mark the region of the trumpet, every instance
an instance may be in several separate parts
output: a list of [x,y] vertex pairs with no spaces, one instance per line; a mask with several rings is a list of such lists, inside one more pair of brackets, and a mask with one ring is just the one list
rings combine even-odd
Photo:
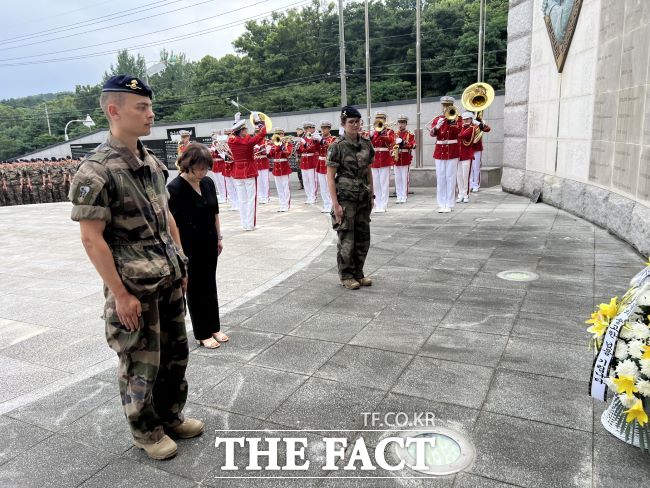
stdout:
[[271,138],[272,143],[276,146],[279,146],[284,144],[293,140],[293,136],[281,136],[278,134],[274,134]]
[[380,119],[378,119],[374,121],[373,127],[377,132],[381,132],[387,128],[390,128],[396,124],[393,122],[384,122],[384,121]]

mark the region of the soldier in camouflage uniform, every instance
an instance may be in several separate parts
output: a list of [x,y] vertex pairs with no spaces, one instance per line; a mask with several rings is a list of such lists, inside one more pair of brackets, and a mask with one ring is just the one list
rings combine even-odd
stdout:
[[151,105],[152,91],[140,79],[120,74],[108,80],[103,87],[100,104],[109,121],[110,130],[106,140],[81,165],[72,182],[69,196],[73,204],[72,219],[80,222],[82,240],[88,255],[104,281],[106,334],[109,346],[117,352],[119,360],[118,378],[124,412],[129,423],[136,447],[143,449],[152,459],[166,459],[176,454],[177,444],[165,433],[182,438],[196,437],[203,432],[204,426],[200,420],[184,418],[182,411],[186,401],[188,388],[184,375],[189,357],[184,317],[185,256],[182,252],[178,230],[168,207],[166,184],[167,168],[138,140],[140,136],[149,134],[154,117]]
[[8,184],[6,178],[6,168],[7,164],[3,162],[4,163],[0,163],[0,206],[5,206],[9,205],[8,200],[8,193],[9,189]]
[[22,202],[21,197],[20,176],[20,172],[17,163],[10,163],[5,170],[5,175],[8,189],[7,194],[7,205],[20,205]]
[[355,107],[347,106],[342,109],[341,121],[344,131],[330,146],[327,156],[327,175],[328,187],[332,200],[332,210],[333,226],[338,234],[337,260],[340,279],[343,286],[348,289],[358,289],[362,286],[372,286],[371,278],[365,277],[363,269],[370,243],[370,215],[373,205],[373,182],[370,166],[374,158],[374,150],[370,141],[360,135],[361,115]]

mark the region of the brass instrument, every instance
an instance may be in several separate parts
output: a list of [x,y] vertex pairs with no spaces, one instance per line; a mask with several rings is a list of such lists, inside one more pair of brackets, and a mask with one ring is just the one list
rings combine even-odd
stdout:
[[[479,121],[482,117],[483,111],[487,109],[493,102],[495,98],[495,95],[493,87],[487,83],[479,82],[468,86],[464,91],[461,98],[463,106],[469,111],[476,112]],[[473,142],[479,142],[483,136],[483,131],[479,129],[475,131]]]
[[454,105],[447,107],[444,112],[444,115],[446,119],[450,122],[454,122],[457,120],[458,114],[458,110]]
[[272,131],[272,122],[271,118],[262,112],[251,112],[250,117],[250,122],[255,128],[260,121],[264,123],[266,128],[267,133]]
[[373,127],[377,132],[381,132],[387,128],[390,128],[395,125],[393,122],[387,123],[380,119],[376,119],[373,125]]
[[399,158],[399,148],[400,148],[399,144],[395,144],[392,149],[391,151],[391,155],[394,162],[397,162]]
[[279,134],[275,134],[271,137],[271,141],[275,146],[279,146],[285,144],[286,142],[293,141],[294,138],[291,136],[280,136]]

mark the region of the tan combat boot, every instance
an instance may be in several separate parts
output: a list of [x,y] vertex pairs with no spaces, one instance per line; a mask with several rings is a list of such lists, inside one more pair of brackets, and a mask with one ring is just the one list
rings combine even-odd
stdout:
[[341,280],[341,284],[347,289],[352,290],[356,290],[360,288],[360,285],[358,281],[354,279],[350,278],[351,279],[345,279]]
[[360,279],[358,279],[359,284],[362,286],[372,286],[372,279],[368,277],[364,277]]
[[187,439],[192,438],[198,436],[202,434],[204,430],[204,424],[201,420],[188,418],[183,421],[183,423],[175,427],[167,428],[168,431],[175,437],[183,439]]
[[169,436],[165,435],[158,441],[154,443],[141,443],[134,440],[134,445],[139,448],[144,450],[150,458],[157,460],[163,460],[168,459],[176,455],[177,451],[177,445]]

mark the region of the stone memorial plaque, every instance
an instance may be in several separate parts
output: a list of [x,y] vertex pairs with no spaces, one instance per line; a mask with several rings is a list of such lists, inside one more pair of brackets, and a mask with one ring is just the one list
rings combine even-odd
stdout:
[[592,144],[589,166],[589,181],[596,184],[607,187],[611,185],[612,165],[613,152],[614,148],[614,142],[594,141]]
[[628,88],[640,85],[646,83],[647,70],[648,66],[648,46],[650,42],[650,26],[646,26],[632,32],[626,33],[623,38],[620,78],[620,89]]
[[644,146],[641,152],[641,156],[639,162],[639,167],[637,189],[637,199],[647,201],[645,202],[650,202],[650,146]]
[[644,117],[644,111],[645,87],[636,87],[619,91],[618,106],[616,128],[616,141],[619,142],[636,144],[640,143],[642,127],[641,122]]
[[622,38],[618,37],[606,42],[601,42],[598,48],[598,52],[596,72],[596,93],[619,90],[619,78],[621,58]]
[[616,136],[617,112],[617,108],[619,97],[618,92],[608,92],[595,95],[594,102],[594,114],[592,136],[594,140],[614,141]]
[[605,42],[619,36],[623,29],[624,21],[622,0],[601,0],[600,30],[599,37],[601,42]]
[[640,152],[640,146],[629,144],[616,143],[615,147],[612,174],[612,184],[616,189],[629,195],[634,195],[636,191],[638,168]]

